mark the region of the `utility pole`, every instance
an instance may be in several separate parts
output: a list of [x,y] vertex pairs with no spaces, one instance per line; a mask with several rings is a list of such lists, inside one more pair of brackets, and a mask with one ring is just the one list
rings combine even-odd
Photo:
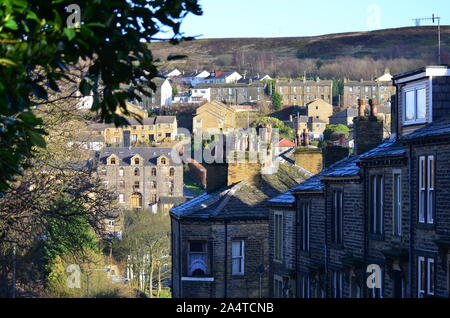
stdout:
[[441,17],[437,17],[434,13],[431,18],[417,18],[412,20],[414,21],[416,26],[420,26],[422,21],[432,21],[433,24],[435,24],[437,20],[438,28],[438,65],[441,65],[441,29],[440,25]]

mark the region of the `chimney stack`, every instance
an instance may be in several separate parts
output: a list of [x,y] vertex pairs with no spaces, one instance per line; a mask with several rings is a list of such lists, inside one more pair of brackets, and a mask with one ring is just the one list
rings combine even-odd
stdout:
[[378,119],[376,116],[377,111],[376,106],[376,102],[372,101],[370,103],[371,107],[370,116],[366,116],[365,113],[366,100],[363,99],[358,100],[359,112],[359,116],[353,119],[354,124],[354,128],[355,154],[360,155],[376,147],[382,142],[383,138],[383,120]]
[[365,115],[366,106],[367,100],[365,99],[358,99],[358,116],[360,117],[364,117]]
[[369,100],[370,110],[370,116],[372,117],[376,117],[377,115],[377,110],[378,100],[376,99],[371,99]]

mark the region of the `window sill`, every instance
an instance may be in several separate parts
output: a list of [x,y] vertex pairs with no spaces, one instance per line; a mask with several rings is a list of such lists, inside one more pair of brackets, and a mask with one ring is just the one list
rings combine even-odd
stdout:
[[435,224],[421,223],[417,223],[416,226],[417,229],[424,230],[432,231],[435,230]]
[[214,277],[182,277],[182,281],[200,282],[214,282]]
[[427,124],[427,120],[425,119],[420,119],[422,120],[410,121],[403,121],[402,125],[405,126],[409,126],[420,125]]
[[374,233],[370,234],[369,233],[368,237],[370,240],[379,241],[384,241],[385,239],[385,238],[384,234],[372,234]]
[[343,250],[344,248],[344,247],[343,243],[331,243],[330,246],[331,249],[339,250]]

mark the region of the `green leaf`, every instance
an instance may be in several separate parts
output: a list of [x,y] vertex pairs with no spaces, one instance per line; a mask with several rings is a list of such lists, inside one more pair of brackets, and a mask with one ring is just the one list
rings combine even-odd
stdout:
[[0,58],[0,65],[7,66],[17,66],[17,64],[11,60],[4,58]]
[[79,87],[79,89],[83,96],[87,96],[90,95],[92,88],[92,86],[84,79],[80,82]]
[[76,34],[74,29],[68,28],[64,28],[64,33],[70,41],[71,40],[75,37]]
[[28,130],[28,135],[30,139],[33,144],[34,145],[40,148],[44,148],[46,147],[46,143],[45,140],[42,135],[32,130]]
[[29,11],[27,14],[26,19],[36,20],[37,21],[39,20],[37,16],[33,11]]
[[13,30],[17,30],[18,28],[18,26],[15,20],[8,20],[4,25],[5,27],[10,29]]

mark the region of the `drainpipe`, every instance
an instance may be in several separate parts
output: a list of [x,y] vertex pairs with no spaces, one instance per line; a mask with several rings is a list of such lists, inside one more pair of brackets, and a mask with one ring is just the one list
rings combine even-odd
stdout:
[[325,294],[326,298],[329,294],[328,289],[329,282],[327,281],[329,280],[328,273],[328,247],[327,240],[328,236],[327,234],[328,214],[327,216],[328,211],[327,207],[328,203],[327,196],[327,187],[325,184],[324,194],[325,198],[324,203],[325,201],[325,213],[324,234],[325,242],[324,247],[324,254],[325,270]]
[[228,224],[226,220],[224,221],[225,231],[225,245],[224,254],[225,252],[224,259],[224,298],[227,298],[227,283],[228,285],[227,278],[227,267],[228,257],[227,259],[228,253]]
[[296,285],[295,292],[295,298],[299,297],[298,296],[298,287],[299,289],[298,282],[299,270],[298,266],[299,254],[299,248],[298,244],[299,230],[298,215],[299,211],[298,204],[298,199],[296,199],[296,204],[294,205],[295,211],[295,221],[296,227],[295,234],[296,232],[295,241],[296,243],[294,244],[295,248],[295,274],[296,272],[295,281],[295,287]]
[[413,280],[414,278],[413,269],[414,256],[413,258],[414,240],[414,233],[413,226],[414,228],[413,211],[413,205],[412,203],[413,193],[412,180],[413,170],[412,162],[413,164],[412,155],[412,147],[413,146],[409,145],[409,156],[408,160],[409,168],[409,177],[408,181],[409,187],[409,228],[410,238],[409,255],[409,292],[411,299],[413,296]]
[[[370,201],[368,198],[368,184],[370,183],[367,167],[366,168],[365,166],[364,171],[363,189],[364,203],[365,207],[368,207],[368,209],[363,209],[364,213],[363,213],[364,235],[364,254],[363,252],[365,262],[368,263],[368,252],[369,246],[368,236],[369,228],[368,213],[365,211],[370,211]],[[369,180],[367,183],[365,180]],[[364,290],[361,292],[364,293]]]

